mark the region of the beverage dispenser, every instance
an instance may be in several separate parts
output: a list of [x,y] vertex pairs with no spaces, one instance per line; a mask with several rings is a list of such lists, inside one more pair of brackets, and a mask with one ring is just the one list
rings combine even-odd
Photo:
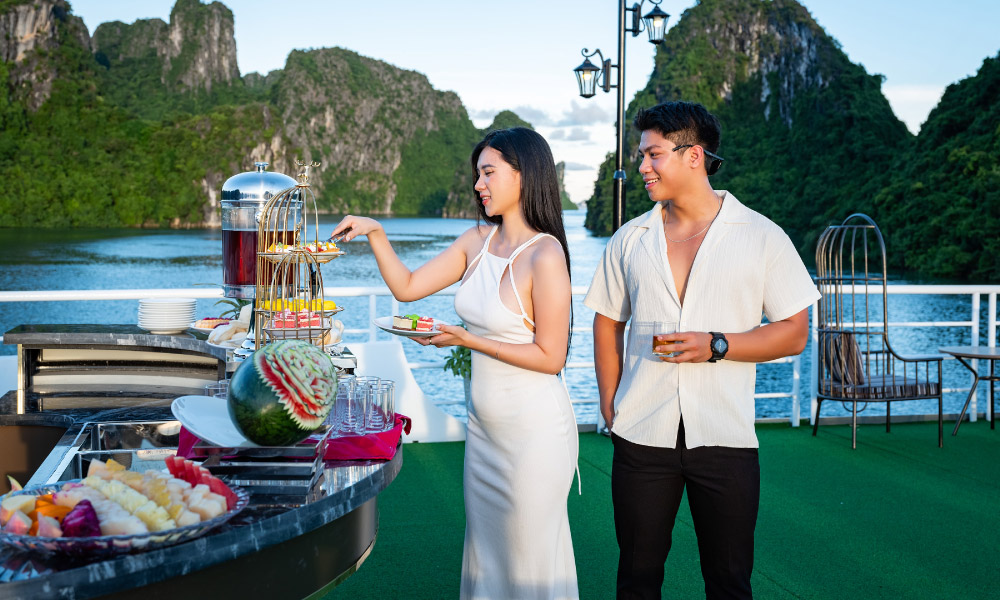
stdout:
[[[279,173],[266,171],[267,162],[254,162],[255,170],[234,175],[224,183],[221,191],[224,296],[229,298],[254,299],[256,278],[258,228],[261,212],[268,200],[282,191],[295,186],[296,182],[292,177]],[[287,243],[294,243],[294,228],[298,223],[288,223]]]

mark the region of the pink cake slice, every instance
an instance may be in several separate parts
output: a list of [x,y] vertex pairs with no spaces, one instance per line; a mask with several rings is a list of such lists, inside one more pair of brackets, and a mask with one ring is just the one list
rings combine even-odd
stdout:
[[434,326],[434,319],[430,317],[422,317],[418,319],[416,326],[416,331],[425,332],[432,331]]
[[298,314],[298,327],[318,327],[321,325],[320,316],[318,313],[308,312],[304,312]]

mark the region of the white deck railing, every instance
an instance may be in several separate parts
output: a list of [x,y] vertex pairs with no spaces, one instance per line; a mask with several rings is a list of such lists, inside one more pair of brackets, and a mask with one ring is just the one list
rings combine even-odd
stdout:
[[[988,296],[987,346],[995,348],[997,337],[997,297],[1000,292],[1000,285],[889,285],[886,292],[890,295],[904,294],[915,295],[960,295],[971,296],[970,320],[949,321],[889,322],[891,327],[966,327],[970,329],[972,346],[980,343],[980,327],[981,295]],[[64,290],[52,291],[0,291],[0,302],[127,300],[154,297],[183,297],[205,299],[223,298],[221,290],[214,288],[179,288],[173,289]],[[331,298],[368,297],[369,311],[368,328],[345,329],[344,336],[366,336],[371,342],[376,340],[378,330],[373,322],[376,317],[376,302],[379,297],[391,297],[389,290],[383,286],[362,287],[325,287],[324,296]],[[800,419],[800,406],[801,358],[796,356],[777,360],[765,364],[793,364],[793,375],[787,392],[756,393],[756,398],[791,398],[791,404],[788,419],[793,426],[798,426]],[[812,310],[811,379],[811,415],[815,415],[818,354],[817,313]],[[412,369],[441,369],[444,365],[443,361],[425,362],[415,361],[407,364]],[[567,362],[566,369],[593,369],[595,363],[591,360]],[[576,404],[597,404],[597,398],[575,399]],[[574,297],[586,295],[587,287],[573,287]],[[970,407],[970,419],[977,420],[976,398]],[[457,285],[438,292],[438,295],[454,295]],[[399,303],[392,297],[391,314],[399,314]],[[590,326],[574,327],[573,332],[591,332]],[[949,388],[944,393],[968,391],[969,388]],[[881,293],[881,286],[869,286],[869,293]],[[992,407],[987,406],[987,417]],[[974,360],[973,367],[978,368]]]

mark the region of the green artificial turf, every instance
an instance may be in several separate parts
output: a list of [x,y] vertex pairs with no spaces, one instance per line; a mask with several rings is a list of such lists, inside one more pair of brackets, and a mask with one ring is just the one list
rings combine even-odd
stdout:
[[[880,425],[860,426],[857,450],[851,450],[849,425],[823,426],[815,439],[808,427],[758,425],[762,474],[762,497],[757,529],[753,585],[756,598],[855,599],[859,598],[926,599],[997,598],[1000,580],[1000,434],[983,421],[963,424],[957,437],[946,435],[945,448],[937,448],[936,423],[897,424],[888,435]],[[380,529],[374,549],[359,571],[326,596],[331,599],[437,599],[458,597],[464,529],[462,470],[464,443],[405,444],[403,468],[395,481],[379,496]],[[577,495],[575,485],[568,502],[581,598],[613,598],[617,556],[610,495],[611,440],[595,434],[580,434],[580,466],[584,495]],[[682,599],[704,597],[692,520],[685,500],[677,517],[662,597]]]

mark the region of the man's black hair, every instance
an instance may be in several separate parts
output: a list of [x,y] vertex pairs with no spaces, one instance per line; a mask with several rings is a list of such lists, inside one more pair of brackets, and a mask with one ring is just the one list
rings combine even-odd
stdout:
[[701,104],[682,101],[673,101],[659,104],[648,109],[640,109],[633,122],[634,126],[640,131],[653,130],[679,145],[699,145],[709,152],[717,153],[720,144],[721,126],[718,119]]

